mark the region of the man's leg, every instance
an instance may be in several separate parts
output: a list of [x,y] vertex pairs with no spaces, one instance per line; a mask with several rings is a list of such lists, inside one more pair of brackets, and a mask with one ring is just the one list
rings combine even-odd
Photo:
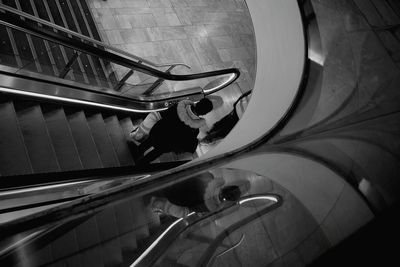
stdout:
[[153,146],[152,143],[152,142],[151,138],[149,138],[147,139],[137,147],[136,151],[137,155],[141,156],[140,157],[144,155],[145,152]]
[[137,145],[145,140],[148,136],[151,129],[161,118],[161,116],[159,112],[151,112],[153,113],[149,113],[146,117],[140,124],[137,128],[132,130],[130,134],[131,141],[132,141],[137,144]]

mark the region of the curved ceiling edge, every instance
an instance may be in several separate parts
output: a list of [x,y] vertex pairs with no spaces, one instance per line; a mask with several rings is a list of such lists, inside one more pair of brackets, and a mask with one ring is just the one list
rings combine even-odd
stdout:
[[257,73],[252,98],[243,117],[227,137],[213,149],[201,158],[207,158],[242,147],[262,137],[277,125],[291,107],[296,98],[303,75],[303,71],[306,61],[305,40],[301,15],[297,1],[287,0],[274,1],[256,0],[248,0],[247,3],[253,22],[256,39],[257,53]]

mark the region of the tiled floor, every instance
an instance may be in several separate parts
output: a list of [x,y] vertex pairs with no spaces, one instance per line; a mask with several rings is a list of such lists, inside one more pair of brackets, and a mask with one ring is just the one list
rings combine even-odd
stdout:
[[151,61],[161,63],[183,62],[191,66],[191,72],[197,72],[234,66],[239,67],[243,75],[239,82],[240,87],[242,91],[248,91],[253,82],[255,73],[255,45],[251,20],[246,6],[243,0],[209,0],[205,1],[183,0],[165,0],[161,1],[143,0],[132,0],[128,1],[118,0],[88,0],[97,24],[104,41]]
[[[222,97],[223,103],[211,114],[206,117],[209,126],[231,111],[233,102],[243,93],[251,89],[254,83],[256,58],[255,45],[252,23],[244,0],[106,0],[87,0],[92,11],[103,41],[150,61],[162,64],[181,62],[191,66],[190,70],[178,66],[173,73],[178,74],[194,73],[233,67],[240,68],[241,76],[235,83],[216,94]],[[127,82],[134,84],[145,83],[150,81],[148,76],[135,73]],[[168,82],[166,87],[157,90],[177,90],[183,86]],[[120,79],[128,70],[116,67]],[[201,87],[206,84],[208,80],[200,81]],[[187,82],[184,86],[194,86]],[[126,95],[131,92],[121,91]]]
[[210,0],[204,1],[182,0],[167,0],[163,1],[141,0],[132,0],[128,1],[116,0],[103,1],[99,0],[88,0],[97,24],[104,41],[151,61],[158,63],[165,63],[182,62],[191,66],[191,72],[197,72],[234,66],[239,67],[243,75],[238,83],[243,92],[249,90],[253,82],[255,73],[255,46],[252,25],[244,0]]

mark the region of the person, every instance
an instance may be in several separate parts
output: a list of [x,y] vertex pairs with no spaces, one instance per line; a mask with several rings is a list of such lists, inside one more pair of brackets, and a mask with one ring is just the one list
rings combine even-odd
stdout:
[[248,91],[243,94],[234,102],[232,111],[215,123],[202,139],[200,141],[201,144],[212,144],[217,142],[227,136],[242,116],[247,106],[249,98],[248,98],[253,91]]
[[185,218],[190,212],[205,213],[215,211],[223,207],[227,203],[233,202],[237,201],[246,190],[245,186],[242,188],[234,184],[227,185],[222,177],[215,178],[211,172],[204,172],[182,182],[175,184],[156,193],[151,197],[150,204],[153,211],[157,213],[170,215],[179,218]]
[[[164,111],[157,113],[150,113],[137,129],[133,131],[131,135],[132,141],[139,145],[136,150],[138,156],[135,161],[138,164],[145,164],[149,163],[164,153],[171,152],[179,153],[186,152],[194,153],[198,144],[198,137],[200,130],[206,131],[207,125],[203,116],[210,112],[213,108],[213,104],[211,100],[204,98],[196,103],[190,100],[182,100]],[[151,147],[151,151],[145,154]]]

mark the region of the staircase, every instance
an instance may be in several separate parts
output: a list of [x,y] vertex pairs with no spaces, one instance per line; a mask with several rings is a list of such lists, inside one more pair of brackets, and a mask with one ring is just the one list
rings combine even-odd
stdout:
[[85,266],[130,266],[133,262],[144,250],[150,239],[154,239],[153,235],[160,226],[159,216],[146,207],[141,199],[133,199],[107,208],[84,222],[78,226],[62,235],[55,240],[48,243],[42,248],[20,262],[18,266],[72,266],[76,267]]
[[[192,226],[189,231],[186,231],[179,235],[175,241],[171,244],[166,252],[153,265],[157,267],[166,267],[173,266],[180,267],[197,266],[201,258],[212,243],[217,237],[221,230],[216,227],[214,221],[207,221],[207,220],[198,225]],[[229,249],[231,246],[224,244],[219,245],[225,249]]]
[[124,114],[118,114],[96,110],[70,106],[61,106],[56,104],[40,102],[0,95],[0,147],[0,175],[5,176],[68,171],[90,169],[126,166],[134,165],[132,153],[126,141],[133,124],[139,118]]
[[[117,80],[109,62],[99,58],[77,52],[73,50],[5,26],[0,24],[0,63],[1,65],[23,70],[61,78],[65,78],[77,82],[107,88],[114,88],[117,83]],[[70,30],[100,41],[100,37],[88,7],[86,1],[72,0],[0,0],[1,3],[29,14],[53,23]],[[44,28],[56,32],[58,31],[42,25]],[[60,34],[65,35],[64,33],[58,32]]]
[[[138,123],[139,114],[134,117],[124,114],[112,114],[101,111],[96,111],[65,106],[60,106],[8,97],[0,95],[0,124],[8,126],[0,128],[0,175],[5,176],[69,171],[127,166],[134,165],[132,154],[126,142],[127,135],[133,129],[133,122]],[[123,83],[117,81],[110,62],[103,59],[85,54],[0,24],[0,70],[15,72],[29,76],[33,73],[66,79],[93,86],[99,90],[121,87]],[[30,14],[34,16],[100,41],[100,37],[86,1],[74,0],[0,0],[0,3]],[[184,154],[179,156],[169,153],[161,157],[161,161],[171,161],[191,159],[191,155]],[[44,25],[37,25],[46,29],[62,35],[66,34]]]

